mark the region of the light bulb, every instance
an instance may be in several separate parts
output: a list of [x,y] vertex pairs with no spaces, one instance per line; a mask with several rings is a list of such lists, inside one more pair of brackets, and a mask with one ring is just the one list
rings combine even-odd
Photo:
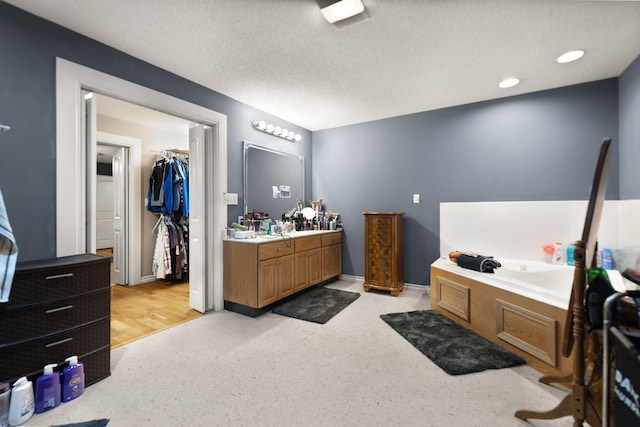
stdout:
[[281,127],[277,126],[276,126],[273,133],[276,135],[280,135],[282,131]]
[[301,136],[300,134],[296,134],[295,137],[295,141],[299,141],[301,140]]
[[271,133],[275,132],[274,131],[274,126],[272,124],[268,124],[266,127],[266,132]]
[[265,121],[259,121],[258,124],[258,128],[261,130],[265,130],[267,127],[267,125]]

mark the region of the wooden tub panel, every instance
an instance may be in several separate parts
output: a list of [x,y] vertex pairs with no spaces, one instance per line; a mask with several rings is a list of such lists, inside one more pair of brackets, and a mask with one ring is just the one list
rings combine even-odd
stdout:
[[[562,346],[562,334],[565,326],[566,310],[553,306],[432,266],[431,271],[431,281],[432,287],[430,307],[486,338],[523,357],[529,365],[546,375],[560,376],[569,374],[572,370],[571,358],[563,358],[559,351]],[[468,307],[465,318],[461,314],[462,301],[453,289],[464,289],[468,296]],[[501,302],[502,320],[497,316],[499,299]]]

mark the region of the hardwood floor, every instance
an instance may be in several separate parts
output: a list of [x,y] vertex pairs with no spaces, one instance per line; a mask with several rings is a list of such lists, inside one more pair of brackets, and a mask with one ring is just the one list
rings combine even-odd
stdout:
[[[111,347],[115,348],[120,346],[195,318],[203,314],[189,307],[189,283],[160,280],[132,286],[111,285]],[[111,250],[98,250],[99,255],[111,256]]]
[[153,282],[132,286],[111,285],[111,347],[114,348],[195,318],[202,314],[189,307],[189,282],[176,283],[160,280]]

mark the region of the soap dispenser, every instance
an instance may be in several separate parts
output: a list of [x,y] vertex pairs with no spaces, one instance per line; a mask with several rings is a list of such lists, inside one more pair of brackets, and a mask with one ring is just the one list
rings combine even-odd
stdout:
[[34,412],[34,401],[33,384],[25,377],[20,377],[13,385],[11,392],[9,415],[9,425],[13,426],[17,426],[24,423],[31,418]]
[[37,378],[36,382],[35,403],[35,412],[38,414],[45,412],[58,406],[61,401],[60,377],[58,372],[54,372],[53,368],[55,368],[58,364],[49,364],[44,367],[43,375]]
[[85,382],[84,371],[84,367],[83,363],[79,362],[77,356],[72,356],[67,358],[68,366],[63,369],[62,380],[63,381],[62,388],[62,401],[67,402],[76,398],[83,394]]

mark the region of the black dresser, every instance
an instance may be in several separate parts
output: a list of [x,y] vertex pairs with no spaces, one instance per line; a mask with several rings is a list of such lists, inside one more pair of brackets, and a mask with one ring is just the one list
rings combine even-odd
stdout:
[[40,375],[45,364],[57,363],[60,371],[65,365],[65,358],[76,354],[84,364],[85,385],[90,385],[110,375],[110,258],[91,254],[83,254],[46,260],[23,262],[17,264],[9,301],[0,308],[0,382],[13,382],[22,375],[33,379]]

